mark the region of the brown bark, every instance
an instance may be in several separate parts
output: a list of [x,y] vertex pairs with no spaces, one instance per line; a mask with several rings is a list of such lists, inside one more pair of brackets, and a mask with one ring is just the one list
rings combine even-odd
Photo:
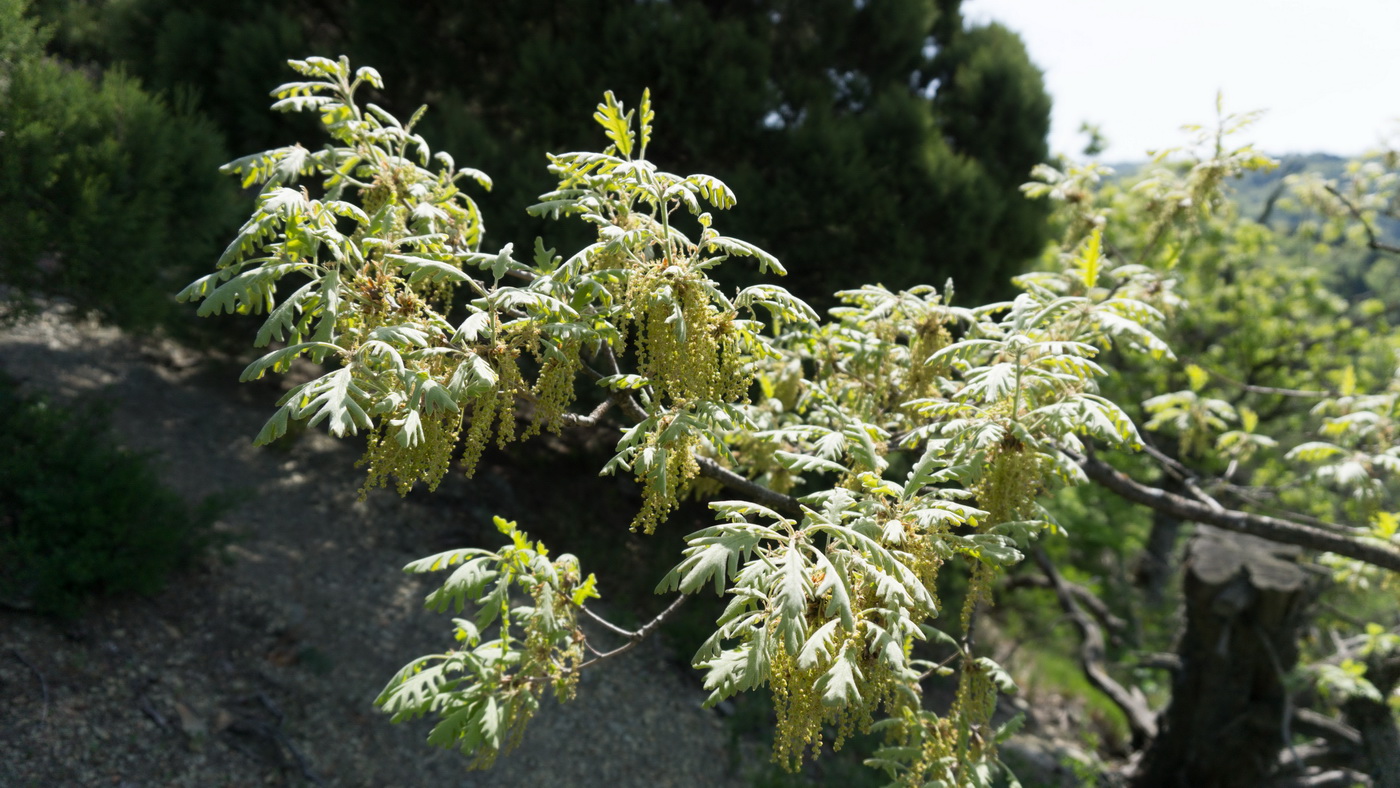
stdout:
[[[1360,732],[1361,748],[1365,771],[1373,778],[1373,788],[1400,788],[1400,732],[1393,713],[1385,702],[1359,697],[1348,700],[1342,707],[1346,720]],[[1400,654],[1379,655],[1374,653],[1366,662],[1367,668],[1366,678],[1376,687],[1382,698],[1388,697],[1400,680]]]
[[1189,545],[1185,573],[1186,627],[1178,646],[1183,668],[1174,675],[1172,701],[1160,720],[1159,735],[1152,740],[1132,781],[1133,788],[1253,788],[1265,784],[1276,767],[1291,710],[1282,678],[1296,663],[1298,631],[1314,591],[1313,575],[1293,561],[1295,551],[1262,540],[1203,526]]

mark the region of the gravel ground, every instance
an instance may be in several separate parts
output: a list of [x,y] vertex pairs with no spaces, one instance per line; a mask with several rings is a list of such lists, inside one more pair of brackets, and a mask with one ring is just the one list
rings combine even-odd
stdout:
[[158,596],[96,602],[75,621],[59,622],[7,609],[0,615],[0,786],[223,786],[274,785],[417,786],[735,786],[745,784],[726,729],[716,713],[700,708],[703,692],[654,641],[584,675],[575,702],[546,706],[531,724],[521,747],[487,772],[466,772],[461,756],[426,746],[427,723],[394,726],[372,707],[372,698],[402,664],[449,644],[449,619],[421,609],[430,581],[398,571],[409,559],[460,544],[467,519],[488,539],[489,513],[549,492],[525,489],[488,467],[447,507],[421,496],[404,500],[382,491],[357,504],[356,448],[310,432],[288,449],[256,449],[250,445],[277,394],[269,387],[235,385],[236,371],[210,372],[177,346],[134,342],[111,328],[73,322],[53,312],[0,332],[0,369],[59,399],[94,396],[111,402],[115,433],[127,446],[154,454],[167,484],[193,500],[212,493],[237,492],[239,502],[218,525],[237,538],[225,561],[212,561],[177,578]]

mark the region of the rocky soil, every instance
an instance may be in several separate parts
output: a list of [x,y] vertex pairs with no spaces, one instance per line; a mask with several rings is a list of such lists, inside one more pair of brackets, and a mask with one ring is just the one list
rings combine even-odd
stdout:
[[523,469],[497,464],[440,496],[399,497],[381,490],[358,503],[357,447],[311,431],[287,448],[256,449],[250,444],[278,395],[272,386],[236,385],[237,367],[209,366],[178,346],[134,341],[112,329],[51,313],[0,332],[0,369],[58,400],[92,397],[111,402],[115,433],[125,445],[153,454],[167,484],[192,500],[214,493],[237,496],[218,528],[235,538],[224,560],[210,559],[153,597],[98,601],[73,621],[56,621],[12,610],[0,613],[0,786],[213,786],[286,785],[371,786],[723,786],[744,784],[744,772],[721,718],[700,706],[703,692],[660,642],[652,641],[584,676],[574,703],[546,706],[530,726],[521,747],[487,772],[465,772],[463,757],[426,746],[427,723],[392,725],[371,704],[380,687],[408,660],[450,645],[449,618],[421,609],[432,579],[403,575],[399,567],[424,554],[466,544],[493,544],[490,514],[510,515],[546,499],[559,511],[558,486]]

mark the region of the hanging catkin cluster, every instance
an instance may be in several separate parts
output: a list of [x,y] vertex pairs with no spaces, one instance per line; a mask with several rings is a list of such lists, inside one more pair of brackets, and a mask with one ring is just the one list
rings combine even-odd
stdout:
[[[732,314],[721,313],[711,301],[703,272],[690,269],[684,260],[676,264],[668,259],[634,265],[625,294],[635,335],[634,341],[639,372],[651,383],[653,408],[685,410],[702,401],[735,402],[745,400],[752,379],[744,364]],[[690,481],[700,474],[695,454],[702,441],[690,431],[678,431],[674,437],[663,439],[672,417],[663,418],[661,430],[650,436],[645,450],[663,458],[637,475],[643,490],[643,504],[631,527],[649,533],[677,506]]]
[[1034,518],[1035,501],[1044,490],[1044,471],[1042,456],[1009,439],[992,453],[982,476],[972,488],[982,509],[987,510],[986,524],[990,525]]
[[659,403],[682,404],[699,400],[733,402],[745,398],[750,381],[744,369],[732,326],[733,314],[720,314],[705,288],[703,274],[676,264],[666,265],[664,260],[660,265],[638,267],[631,277],[627,295],[636,329],[636,345],[640,371],[652,382]]
[[[496,385],[459,409],[420,412],[422,436],[411,445],[404,440],[396,424],[408,410],[407,405],[377,421],[368,439],[366,452],[357,465],[368,466],[368,477],[360,492],[362,497],[372,488],[385,487],[392,481],[401,495],[406,495],[416,481],[424,481],[431,490],[436,489],[453,459],[465,419],[469,422],[462,443],[461,461],[466,475],[473,476],[485,447],[491,442],[494,431],[496,445],[503,448],[517,438],[515,411],[516,397],[528,397],[536,403],[532,421],[518,437],[525,440],[545,428],[558,433],[565,412],[574,399],[574,377],[581,364],[578,339],[565,340],[552,354],[542,350],[538,333],[522,332],[480,350],[497,376]],[[533,385],[527,382],[520,368],[518,344],[525,344],[539,363],[539,373]],[[452,371],[439,361],[430,362],[429,373],[438,381],[450,379]]]
[[405,445],[396,434],[386,434],[384,420],[377,423],[367,440],[366,452],[357,463],[357,467],[368,466],[368,475],[360,491],[361,500],[374,488],[387,486],[392,479],[399,494],[406,495],[416,481],[424,481],[430,491],[435,490],[448,469],[461,429],[463,414],[460,409],[453,411],[441,411],[422,417],[422,437],[413,445]]
[[497,376],[496,387],[479,397],[472,405],[471,423],[465,439],[461,459],[465,473],[468,477],[473,476],[484,449],[491,439],[492,427],[496,426],[496,444],[503,449],[515,438],[515,418],[514,411],[516,394],[526,389],[517,360],[518,350],[506,342],[499,342],[489,350],[489,360]]
[[[894,714],[903,696],[897,691],[903,683],[877,655],[872,655],[862,635],[841,628],[842,636],[835,640],[832,658],[819,660],[807,669],[800,668],[796,656],[789,654],[780,642],[774,647],[769,676],[777,719],[774,741],[773,760],[792,773],[798,771],[808,751],[814,759],[818,757],[825,742],[824,727],[834,727],[833,748],[839,750],[850,737],[868,731],[874,720],[874,713],[881,707]],[[830,668],[833,659],[844,659],[845,652],[859,655],[856,682],[859,700],[845,705],[825,705],[818,683]]]
[[919,323],[908,340],[909,365],[900,395],[904,402],[938,395],[937,384],[945,372],[943,364],[930,363],[930,356],[952,343],[952,338],[942,318],[930,316]]
[[539,372],[532,390],[534,412],[532,420],[520,438],[525,439],[537,434],[543,429],[559,435],[563,421],[563,417],[575,396],[575,377],[582,364],[580,356],[581,342],[574,338],[563,341],[556,353],[541,352],[542,343],[532,343],[532,352],[539,365]]

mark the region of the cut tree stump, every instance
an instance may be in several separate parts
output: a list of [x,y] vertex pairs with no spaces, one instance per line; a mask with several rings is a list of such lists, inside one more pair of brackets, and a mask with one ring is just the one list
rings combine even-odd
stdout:
[[1296,663],[1299,629],[1323,579],[1318,572],[1298,563],[1299,548],[1199,525],[1187,549],[1184,578],[1186,628],[1177,647],[1182,667],[1175,675],[1171,704],[1161,716],[1159,732],[1146,751],[1131,785],[1137,788],[1253,788],[1267,783],[1284,742],[1286,720],[1291,712],[1283,679]]

